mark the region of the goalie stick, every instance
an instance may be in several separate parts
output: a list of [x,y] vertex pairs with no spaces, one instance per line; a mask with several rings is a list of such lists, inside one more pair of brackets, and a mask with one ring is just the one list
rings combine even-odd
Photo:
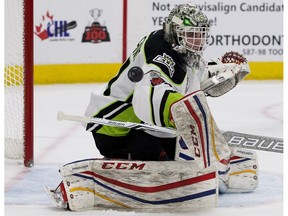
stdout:
[[[272,152],[283,153],[283,139],[263,136],[249,134],[230,131],[222,131],[222,133],[229,146],[235,146],[239,147]],[[77,116],[64,114],[64,113],[60,111],[57,116],[58,121],[66,120],[84,123],[92,123],[116,127],[130,128],[131,129],[152,131],[170,134],[177,136],[177,131],[172,128],[167,128],[153,125],[138,123],[110,120],[102,118],[92,117]]]

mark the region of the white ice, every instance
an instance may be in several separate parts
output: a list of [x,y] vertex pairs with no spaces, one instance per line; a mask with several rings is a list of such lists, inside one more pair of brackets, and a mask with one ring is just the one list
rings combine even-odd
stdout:
[[[283,215],[283,154],[258,151],[260,171],[260,179],[259,188],[253,193],[226,195],[219,196],[218,207],[214,209],[188,213],[150,213],[120,212],[113,210],[103,210],[79,212],[72,212],[54,207],[43,190],[44,186],[56,187],[61,179],[57,168],[65,163],[80,159],[100,157],[90,133],[85,131],[79,123],[64,121],[59,122],[56,118],[58,110],[71,114],[82,115],[90,99],[90,92],[98,88],[100,84],[84,84],[62,85],[44,85],[36,86],[34,94],[35,102],[35,127],[34,131],[35,135],[35,164],[33,168],[25,168],[12,161],[5,161],[5,216],[12,216],[20,215],[39,216],[90,215],[97,215],[110,216],[114,215],[127,216],[141,215],[145,216],[152,215],[183,215],[224,216],[228,215],[239,216],[266,216],[278,216]],[[219,128],[226,130],[283,138],[283,81],[243,81],[234,90],[219,98],[209,98],[208,102]]]

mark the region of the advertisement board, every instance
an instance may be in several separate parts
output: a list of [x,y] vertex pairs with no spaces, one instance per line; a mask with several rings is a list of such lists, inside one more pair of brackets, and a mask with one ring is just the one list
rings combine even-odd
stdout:
[[[243,54],[251,61],[283,61],[283,14],[284,6],[282,0],[274,0],[270,1],[260,0],[230,0],[226,1],[212,0],[207,1],[199,0],[194,0],[193,3],[197,4],[202,12],[206,14],[210,21],[212,28],[211,33],[210,46],[206,54],[209,57],[218,56],[230,50],[237,51]],[[162,0],[160,1],[150,0],[149,20],[149,29],[157,29],[162,28],[163,23],[172,9],[178,4],[188,2],[181,0]]]
[[[35,70],[36,74],[35,79],[36,83],[65,82],[71,82],[60,80],[69,77],[75,82],[84,82],[105,81],[116,73],[124,60],[144,36],[157,29],[161,29],[167,17],[175,5],[188,2],[181,0],[101,0],[51,0],[47,1],[39,0],[35,2],[34,18]],[[273,0],[269,1],[261,0],[211,0],[207,1],[196,0],[192,2],[197,4],[202,12],[208,16],[211,27],[210,45],[204,54],[204,58],[221,57],[225,52],[233,50],[243,54],[248,60],[253,71],[252,79],[283,79],[283,0]]]

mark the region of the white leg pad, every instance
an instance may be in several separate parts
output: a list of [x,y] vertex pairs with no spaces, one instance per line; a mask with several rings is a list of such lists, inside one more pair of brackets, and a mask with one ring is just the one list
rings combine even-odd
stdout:
[[175,160],[180,161],[187,160],[197,162],[203,169],[213,165],[217,166],[219,181],[219,188],[221,193],[230,192],[242,192],[253,191],[258,186],[258,165],[256,152],[247,149],[231,148],[227,143],[221,132],[215,122],[207,103],[205,95],[201,90],[185,97],[171,106],[171,114],[179,134],[177,139]]
[[217,127],[207,103],[205,95],[202,91],[198,91],[187,96],[182,99],[171,106],[171,114],[179,134],[176,147],[175,160],[193,160],[198,161],[200,167],[205,168],[212,165],[217,165],[218,169],[222,170],[222,169],[226,170],[227,162],[231,153],[231,150],[221,132]]
[[200,208],[212,208],[217,205],[218,193],[218,181],[216,168],[213,165],[205,169],[200,169],[194,162],[188,161],[147,161],[103,160],[91,159],[89,160],[77,161],[63,166],[59,169],[62,175],[70,209],[74,211],[81,211],[91,209],[117,209],[153,211],[192,211]]
[[[255,190],[258,186],[259,181],[258,166],[258,159],[255,151],[250,150],[236,147],[232,147],[232,153],[230,159],[229,179],[224,182],[220,182],[219,185],[220,193],[225,193],[246,192],[251,192]],[[221,174],[219,172],[219,177]]]

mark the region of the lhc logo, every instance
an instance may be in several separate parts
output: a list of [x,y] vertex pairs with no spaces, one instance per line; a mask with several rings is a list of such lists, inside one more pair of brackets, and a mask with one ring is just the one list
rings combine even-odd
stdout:
[[48,38],[67,37],[71,36],[70,35],[68,32],[68,30],[75,28],[77,25],[76,21],[72,21],[68,23],[66,20],[54,20],[52,14],[51,16],[48,10],[45,16],[43,14],[41,23],[37,26],[35,26],[35,34],[42,40],[44,40]]
[[83,33],[82,42],[88,42],[97,43],[110,41],[110,36],[106,26],[102,26],[98,21],[99,17],[102,15],[103,11],[101,9],[97,9],[97,8],[89,11],[90,15],[93,17],[94,21],[91,25],[92,26],[85,27],[85,32]]

